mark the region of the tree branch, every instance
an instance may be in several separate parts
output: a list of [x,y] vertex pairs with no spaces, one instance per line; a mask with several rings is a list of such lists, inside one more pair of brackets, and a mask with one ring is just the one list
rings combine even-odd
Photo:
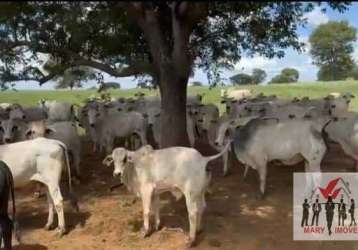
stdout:
[[135,75],[144,74],[153,75],[153,69],[150,63],[144,62],[140,62],[138,61],[131,65],[120,69],[117,69],[112,67],[107,64],[102,63],[91,60],[87,60],[82,58],[74,61],[74,65],[79,66],[86,66],[94,68],[102,71],[112,76],[117,77],[126,77]]

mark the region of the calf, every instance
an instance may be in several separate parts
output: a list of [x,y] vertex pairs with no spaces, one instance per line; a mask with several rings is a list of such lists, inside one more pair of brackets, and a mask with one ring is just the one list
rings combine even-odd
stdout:
[[[4,241],[4,250],[12,250],[12,230],[14,228],[15,236],[19,241],[19,235],[17,230],[16,215],[16,211],[14,189],[13,176],[8,166],[2,161],[0,161],[0,248],[2,244],[2,241]],[[8,215],[8,202],[11,194],[13,214],[13,220],[10,219]]]
[[104,159],[103,163],[108,166],[114,162],[114,169],[113,176],[121,175],[121,179],[128,189],[133,192],[142,199],[143,208],[144,232],[145,237],[150,234],[149,215],[151,210],[155,212],[156,231],[160,225],[159,211],[160,201],[159,195],[164,192],[169,191],[179,199],[184,193],[189,216],[190,230],[188,243],[190,246],[194,244],[196,237],[196,233],[200,231],[202,225],[201,221],[203,212],[206,206],[205,199],[205,194],[211,178],[211,175],[207,168],[208,162],[221,156],[229,148],[229,142],[221,153],[208,157],[204,157],[196,150],[192,148],[182,147],[173,147],[159,150],[155,150],[149,145],[144,146],[136,151],[129,151],[123,148],[117,148],[109,155]]

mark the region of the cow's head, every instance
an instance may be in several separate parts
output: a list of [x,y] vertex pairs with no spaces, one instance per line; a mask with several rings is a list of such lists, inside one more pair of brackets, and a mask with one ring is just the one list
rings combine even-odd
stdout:
[[14,142],[16,135],[19,131],[19,127],[18,120],[16,119],[9,119],[7,120],[3,120],[0,125],[0,130],[3,135],[3,143],[6,144]]
[[22,107],[20,104],[12,104],[10,107],[6,108],[6,110],[8,113],[9,119],[22,119],[22,120],[26,119],[26,116]]
[[115,148],[112,152],[111,154],[106,156],[102,163],[107,166],[111,166],[112,163],[114,163],[114,169],[113,176],[117,176],[122,174],[127,163],[127,150],[124,148]]
[[109,166],[113,163],[114,165],[114,169],[113,176],[118,176],[122,175],[127,167],[132,167],[131,165],[140,160],[141,160],[141,158],[146,156],[153,152],[153,148],[149,145],[145,145],[135,151],[131,151],[127,150],[124,148],[117,148],[113,150],[112,154],[108,155],[103,161],[103,165]]
[[28,127],[28,128],[25,133],[27,139],[34,139],[40,137],[46,137],[56,132],[57,131],[53,128],[49,127],[48,128],[45,121],[43,120],[39,121],[31,122]]
[[88,122],[90,126],[90,127],[94,128],[99,120],[101,120],[104,116],[106,111],[106,107],[102,104],[101,103],[97,103],[94,105],[90,105],[87,109]]

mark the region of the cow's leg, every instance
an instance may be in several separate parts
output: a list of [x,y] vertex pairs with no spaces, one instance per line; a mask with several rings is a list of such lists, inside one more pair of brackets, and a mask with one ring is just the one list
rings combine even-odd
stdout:
[[150,235],[150,225],[149,223],[152,197],[153,191],[153,187],[151,186],[142,185],[146,187],[142,187],[141,189],[141,193],[143,210],[143,237],[146,237]]
[[267,173],[267,167],[266,163],[264,164],[260,164],[256,169],[258,170],[260,185],[260,190],[258,194],[258,199],[263,199],[265,194],[266,181]]
[[49,193],[53,201],[58,218],[58,225],[57,232],[60,237],[66,233],[65,223],[63,205],[63,199],[59,186],[55,184],[49,184],[48,187]]
[[244,168],[245,166],[245,168],[243,176],[243,180],[246,180],[247,175],[249,168],[249,166],[245,164]]
[[134,145],[135,148],[133,149],[137,149],[146,144],[143,144],[141,137],[139,137],[135,136],[134,141],[135,147]]
[[198,203],[199,201],[198,208],[199,212],[198,210],[197,221],[197,233],[201,233],[203,229],[202,224],[202,217],[206,207],[205,194],[205,192],[204,191],[200,199],[199,197]]
[[223,169],[223,176],[227,176],[228,170],[228,160],[229,154],[227,150],[223,155],[222,157],[223,157],[224,168]]
[[188,214],[190,227],[189,232],[189,237],[187,243],[189,247],[191,247],[195,244],[197,228],[197,221],[198,223],[197,217],[199,212],[198,205],[197,201],[189,194],[187,194],[185,195]]
[[131,149],[130,146],[131,146],[130,143],[130,137],[126,137],[124,143],[124,147],[127,149]]
[[47,224],[45,225],[45,229],[47,230],[51,230],[55,228],[53,228],[54,216],[54,204],[52,199],[48,190],[46,192],[47,198],[49,209]]
[[141,129],[138,133],[140,140],[141,146],[147,145],[148,143],[147,138],[146,127],[143,127],[143,129]]
[[[4,243],[4,250],[11,250],[12,248],[12,222],[8,216],[6,215],[1,217],[2,222],[1,220],[2,235],[0,235],[1,236],[3,237]],[[0,241],[0,245],[1,247],[1,243]]]
[[111,154],[113,147],[114,142],[114,138],[108,138],[105,145],[106,153],[107,155]]
[[153,205],[155,217],[155,229],[157,232],[160,228],[160,197],[157,193],[157,195],[154,195]]
[[80,185],[80,170],[81,172],[80,167],[80,153],[78,152],[73,152],[73,158],[72,156],[73,160],[73,164],[75,171],[74,180],[78,186],[79,183]]

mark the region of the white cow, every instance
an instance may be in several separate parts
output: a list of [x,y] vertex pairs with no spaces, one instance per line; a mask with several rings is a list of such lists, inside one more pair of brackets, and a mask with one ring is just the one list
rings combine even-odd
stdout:
[[48,121],[52,123],[54,122],[65,121],[75,121],[75,116],[74,105],[73,105],[69,103],[56,101],[57,100],[51,101],[49,101],[42,99],[39,102],[39,106],[47,113],[48,117]]
[[[320,172],[320,163],[326,151],[326,146],[321,134],[323,124],[318,124],[314,121],[309,119],[295,119],[283,121],[279,121],[274,119],[262,120],[258,119],[254,119],[242,127],[236,130],[234,142],[234,150],[238,160],[258,171],[260,180],[260,197],[264,197],[267,171],[267,163],[272,160],[280,160],[286,165],[293,165],[305,160],[305,168],[306,172]],[[316,178],[313,183],[318,184],[318,179]]]
[[68,149],[70,155],[72,159],[72,163],[74,176],[78,178],[80,177],[80,166],[81,148],[81,144],[80,137],[77,130],[76,124],[72,122],[66,121],[60,122],[56,122],[48,126],[45,121],[41,119],[41,121],[32,122],[28,125],[28,129],[26,131],[26,137],[30,139],[41,137],[45,137],[45,138],[58,140],[65,144]]
[[115,115],[113,114],[108,114],[107,109],[104,104],[97,103],[97,104],[88,106],[87,110],[88,120],[90,127],[94,128],[98,142],[105,148],[108,154],[113,148],[115,138],[126,138],[131,136],[134,134],[139,135],[142,145],[146,145],[147,141],[146,137],[147,121],[145,117],[141,114],[137,112],[119,112]]
[[253,92],[252,90],[246,89],[228,89],[226,90],[222,89],[221,92],[221,97],[232,98],[238,100],[239,100],[246,97],[251,97]]
[[58,233],[61,237],[66,231],[63,203],[63,199],[60,188],[60,183],[62,171],[66,169],[68,172],[69,189],[71,194],[71,203],[76,210],[78,210],[77,203],[72,193],[70,170],[66,146],[62,143],[60,141],[43,138],[38,138],[33,140],[14,143],[0,146],[0,160],[4,161],[10,168],[13,175],[15,188],[25,186],[31,181],[37,181],[43,184],[47,187],[47,198],[49,207],[49,211],[47,223],[45,227],[48,230],[52,228],[54,221],[54,210],[56,210],[58,217]]
[[345,153],[353,158],[356,162],[356,168],[358,172],[358,113],[352,114],[351,115],[347,117],[339,117],[334,119],[329,123],[325,126],[324,131],[333,142],[339,143]]
[[201,105],[193,107],[192,111],[194,114],[194,120],[199,131],[197,131],[201,134],[209,129],[212,120],[216,120],[218,119],[220,115],[219,110],[217,106],[213,104],[201,104]]
[[9,119],[21,119],[27,122],[41,120],[46,119],[48,118],[47,114],[42,108],[38,107],[25,107],[25,108],[20,105],[15,103],[11,105],[11,106],[7,108]]
[[207,168],[208,162],[221,156],[228,148],[228,143],[224,150],[218,154],[213,156],[207,157],[202,156],[198,151],[192,148],[180,147],[174,147],[163,149],[155,150],[149,145],[144,146],[136,151],[129,151],[123,148],[117,148],[109,155],[104,159],[103,163],[108,166],[114,163],[114,176],[121,175],[121,179],[128,189],[142,199],[143,208],[144,230],[144,236],[150,235],[149,215],[152,210],[155,214],[155,229],[158,230],[160,223],[160,201],[159,194],[169,191],[179,199],[184,193],[189,216],[190,230],[188,244],[191,246],[195,243],[196,235],[202,228],[202,215],[206,206],[205,199],[205,194],[211,178],[211,175]]

